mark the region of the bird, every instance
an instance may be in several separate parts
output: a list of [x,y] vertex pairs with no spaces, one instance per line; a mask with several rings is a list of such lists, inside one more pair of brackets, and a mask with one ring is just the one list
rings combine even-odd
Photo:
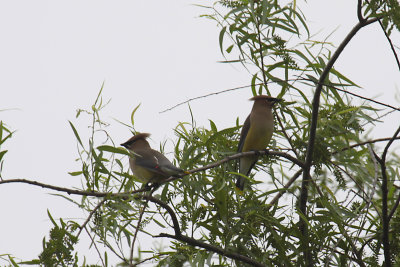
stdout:
[[172,176],[179,177],[189,173],[175,166],[161,153],[157,151],[152,149],[146,139],[151,135],[148,133],[139,133],[131,137],[127,142],[120,144],[131,152],[133,152],[133,156],[129,158],[130,167],[133,173],[137,178],[140,181],[148,186],[149,182],[154,186],[159,184],[167,179]]
[[[238,152],[256,151],[265,149],[271,140],[274,128],[274,120],[272,110],[275,103],[281,101],[281,99],[263,95],[258,95],[250,98],[254,103],[251,111],[244,123],[241,132],[238,147]],[[248,156],[242,157],[239,160],[239,173],[243,175],[248,176],[258,159],[258,155],[252,155]],[[246,179],[241,175],[237,175],[236,187],[243,192]]]

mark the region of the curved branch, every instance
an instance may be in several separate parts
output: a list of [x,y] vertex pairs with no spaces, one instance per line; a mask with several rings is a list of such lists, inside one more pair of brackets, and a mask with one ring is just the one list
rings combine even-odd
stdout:
[[301,169],[297,171],[292,177],[284,186],[279,192],[272,200],[269,204],[270,205],[274,205],[283,195],[287,190],[296,180],[302,174],[303,170],[304,169]]
[[107,200],[105,197],[103,200],[99,202],[96,206],[90,213],[88,217],[85,221],[79,228],[80,229],[76,237],[80,237],[79,236],[90,220],[91,218],[94,214]]
[[138,197],[159,205],[159,206],[163,208],[168,212],[171,217],[175,234],[177,237],[181,236],[181,232],[178,220],[175,213],[171,207],[169,205],[162,201],[161,200],[149,195],[140,195]]
[[[57,191],[64,192],[68,194],[85,196],[102,197],[130,197],[134,194],[140,193],[144,192],[149,191],[149,188],[142,188],[140,189],[122,193],[104,192],[89,191],[79,190],[62,187],[55,186],[35,181],[24,179],[9,179],[7,180],[0,180],[0,184],[15,183],[24,183],[33,185]],[[229,161],[242,157],[252,155],[267,155],[280,156],[285,158],[289,160],[298,166],[303,167],[304,163],[296,158],[286,153],[278,151],[260,150],[262,151],[251,151],[234,154],[214,163],[195,169],[186,172],[187,174],[191,174],[213,168],[223,164]],[[171,177],[162,182],[164,183],[171,182],[182,177]]]
[[385,266],[391,266],[391,254],[390,249],[391,251],[389,236],[389,227],[390,217],[391,211],[388,215],[388,179],[386,171],[386,158],[389,148],[394,141],[397,136],[400,132],[400,125],[391,139],[385,147],[381,157],[378,157],[375,153],[375,157],[380,164],[381,167],[382,179],[381,189],[382,191],[382,242],[384,250]]
[[[146,200],[141,211],[140,212],[136,228],[134,234],[133,239],[131,245],[131,249],[130,253],[129,264],[132,265],[133,261],[134,247],[137,237],[139,231],[143,216],[148,205],[149,199],[146,199]],[[148,197],[149,196],[151,197],[154,192],[157,188],[158,187],[154,187],[149,193]]]
[[166,203],[150,195],[141,195],[136,197],[138,197],[154,203],[165,209],[171,217],[173,224],[175,235],[165,234],[167,233],[161,233],[158,237],[166,237],[175,239],[186,243],[193,246],[197,246],[214,252],[232,259],[238,260],[252,265],[253,266],[257,266],[264,267],[266,266],[252,259],[237,253],[227,251],[219,247],[208,244],[200,241],[193,238],[182,235],[178,220],[176,215],[172,208]]
[[267,149],[264,150],[256,151],[250,151],[238,153],[234,154],[214,163],[205,166],[189,171],[188,170],[189,174],[196,172],[203,171],[208,169],[213,168],[229,161],[243,157],[247,156],[256,155],[266,155],[277,156],[285,158],[302,168],[305,166],[304,162],[286,153],[278,151],[271,151]]
[[240,254],[232,252],[227,251],[222,248],[202,242],[193,238],[182,235],[181,236],[177,236],[164,233],[160,233],[159,237],[166,237],[174,239],[180,241],[184,242],[192,246],[195,246],[203,248],[209,251],[212,251],[220,255],[236,260],[238,260],[256,267],[266,267],[266,265],[260,263],[252,259]]
[[144,188],[136,190],[123,193],[101,192],[89,191],[79,190],[62,187],[55,186],[35,181],[24,179],[10,179],[8,180],[2,180],[1,179],[0,184],[15,183],[24,183],[33,185],[57,191],[63,192],[74,195],[88,196],[99,197],[105,197],[109,196],[116,197],[128,197],[134,194],[142,192],[148,191],[148,189]]
[[[302,181],[302,185],[299,204],[299,210],[307,219],[307,212],[306,212],[308,197],[308,184],[311,178],[310,175],[310,171],[313,159],[313,155],[316,135],[317,124],[322,86],[334,64],[347,45],[360,29],[372,23],[376,22],[379,18],[374,18],[372,19],[359,21],[353,29],[348,34],[331,57],[324,69],[319,79],[314,95],[312,105],[312,112],[310,129],[305,163]],[[301,248],[303,252],[306,266],[312,266],[313,262],[311,253],[309,249],[308,238],[308,230],[307,223],[300,215],[299,227],[303,237],[301,243]]]

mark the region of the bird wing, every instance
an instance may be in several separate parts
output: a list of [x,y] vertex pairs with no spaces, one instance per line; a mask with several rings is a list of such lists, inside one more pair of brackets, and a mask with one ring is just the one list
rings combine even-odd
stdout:
[[136,156],[136,164],[143,168],[155,173],[165,176],[177,175],[178,174],[183,173],[183,171],[172,164],[164,155],[157,151],[153,150],[142,150],[135,152],[139,156]]
[[147,150],[138,150],[134,153],[136,154],[135,159],[135,164],[154,173],[161,174],[159,175],[166,176],[166,173],[161,170],[159,166],[159,161],[157,157],[158,155],[154,152],[158,152],[157,151]]
[[242,152],[243,147],[245,142],[246,137],[250,128],[250,114],[246,119],[244,123],[241,131],[240,138],[238,146],[238,152]]
[[179,168],[174,165],[161,153],[157,151],[153,151],[156,153],[157,160],[158,158],[159,167],[163,172],[171,176],[183,174],[183,170]]

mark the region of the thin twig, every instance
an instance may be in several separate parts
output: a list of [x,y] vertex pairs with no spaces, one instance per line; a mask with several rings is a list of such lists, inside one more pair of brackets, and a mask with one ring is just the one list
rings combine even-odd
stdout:
[[269,205],[273,205],[281,198],[284,193],[286,193],[287,189],[292,185],[301,174],[303,170],[301,169],[297,171],[292,177],[284,186],[272,200],[269,204]]
[[261,38],[260,24],[255,17],[256,22],[257,36],[260,48],[259,46],[260,59],[261,65],[260,71],[261,69],[264,85],[265,86],[267,86],[267,81],[265,72],[264,59]]
[[85,228],[88,222],[89,222],[91,218],[94,214],[107,200],[105,197],[103,200],[99,202],[96,206],[90,213],[88,217],[83,224],[79,227],[80,229],[76,237],[80,237],[79,236],[82,231],[84,227]]
[[104,262],[101,254],[97,246],[95,241],[88,230],[87,231],[86,225],[84,228],[86,232],[91,240],[93,245],[94,245],[95,249],[96,250],[101,261],[103,266],[106,266]]
[[[373,99],[356,94],[343,89],[337,87],[330,84],[323,83],[323,86],[325,86],[342,92],[356,97],[364,100],[390,108],[394,110],[400,111],[400,108],[381,102],[377,101]],[[301,80],[305,80],[313,82],[311,79],[307,79],[305,78]]]
[[[137,224],[131,245],[130,257],[129,261],[131,266],[133,261],[134,247],[140,227],[142,219],[148,204],[149,200],[150,199],[146,199],[139,216]],[[151,197],[153,193],[157,188],[155,187],[149,192],[149,196]]]
[[283,133],[286,138],[292,149],[292,150],[296,156],[298,159],[299,157],[299,156],[296,150],[295,149],[294,144],[293,146],[291,138],[288,135],[279,116],[276,115],[276,117],[281,128]]
[[400,72],[400,61],[394,46],[392,42],[392,41],[389,36],[385,30],[385,29],[381,21],[381,19],[378,20],[378,21],[388,41],[395,58],[397,65],[399,69]]
[[[247,86],[243,86],[227,89],[220,91],[196,97],[188,99],[188,100],[181,102],[171,107],[159,112],[160,113],[164,113],[171,110],[176,108],[177,107],[198,99],[204,98],[209,96],[216,95],[223,93],[240,89],[251,87],[253,85],[245,85]],[[261,82],[260,84],[262,84]]]
[[[369,198],[364,201],[367,204],[364,208],[363,215],[364,215],[360,224],[360,226],[357,233],[357,237],[361,235],[362,230],[364,230],[364,226],[367,221],[367,214],[368,216],[370,206],[373,202],[372,200],[375,194],[376,188],[376,186],[378,182],[379,176],[378,178],[379,172],[379,168],[378,163],[375,157],[376,154],[372,148],[371,144],[368,144],[368,148],[370,155],[372,161],[373,161],[375,173],[374,172],[374,177],[372,186],[372,190],[369,195]],[[367,198],[367,195],[364,191],[364,193]]]
[[[339,151],[335,151],[330,154],[334,155],[341,152],[357,147],[369,144],[377,143],[378,142],[389,141],[393,138],[391,137],[389,138],[381,138],[367,141],[351,145],[351,146],[344,148]],[[400,137],[396,137],[395,140],[400,140]]]
[[147,261],[155,259],[162,256],[165,257],[166,255],[162,253],[159,253],[153,256],[142,260],[138,262],[131,265],[131,267],[135,267],[140,265],[141,264],[146,262]]

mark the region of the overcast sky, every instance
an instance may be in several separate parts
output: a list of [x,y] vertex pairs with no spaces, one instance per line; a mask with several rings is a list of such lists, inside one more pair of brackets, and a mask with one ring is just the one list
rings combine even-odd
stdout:
[[[0,0],[0,92],[0,109],[12,109],[0,112],[0,119],[16,132],[6,147],[9,151],[6,155],[3,173],[3,179],[24,178],[60,186],[79,187],[79,178],[69,176],[68,172],[78,170],[74,160],[77,156],[76,142],[67,120],[72,121],[83,134],[90,118],[75,119],[76,109],[81,108],[89,109],[104,81],[103,98],[112,100],[103,113],[103,119],[111,123],[109,130],[116,142],[125,142],[130,136],[129,130],[113,119],[129,123],[131,111],[141,102],[141,106],[135,117],[137,130],[152,133],[151,145],[157,149],[160,142],[174,139],[173,129],[180,121],[191,121],[187,104],[165,113],[158,112],[188,99],[213,92],[250,84],[251,76],[239,66],[217,63],[222,57],[219,50],[218,39],[219,30],[215,22],[198,17],[207,11],[191,4],[210,4],[211,1],[156,0],[150,1],[122,0],[115,1],[105,0],[20,0],[8,1]],[[47,216],[48,208],[55,218],[63,217],[84,218],[83,214],[61,198],[49,194],[54,192],[23,184],[0,185],[0,197],[2,218],[0,224],[0,254],[9,253],[25,260],[36,257],[41,250],[42,237],[47,234],[51,224]],[[389,46],[378,24],[363,29],[345,50],[335,67],[364,88],[355,92],[399,107],[398,88],[400,75]],[[335,30],[330,40],[337,46],[356,22],[356,1],[341,0],[337,1],[309,0],[306,5],[302,2],[312,33],[319,33],[314,39],[323,38]],[[250,110],[251,104],[247,99],[252,96],[249,88],[194,101],[190,104],[198,126],[208,127],[208,119],[214,120],[219,128],[233,127],[238,116],[242,123]],[[370,134],[375,137],[392,135],[396,123],[388,123]],[[400,121],[397,113],[386,119]],[[399,34],[393,36],[394,44],[399,45]],[[90,258],[96,263],[96,254],[92,250]],[[85,247],[89,244],[82,241],[81,246]]]

